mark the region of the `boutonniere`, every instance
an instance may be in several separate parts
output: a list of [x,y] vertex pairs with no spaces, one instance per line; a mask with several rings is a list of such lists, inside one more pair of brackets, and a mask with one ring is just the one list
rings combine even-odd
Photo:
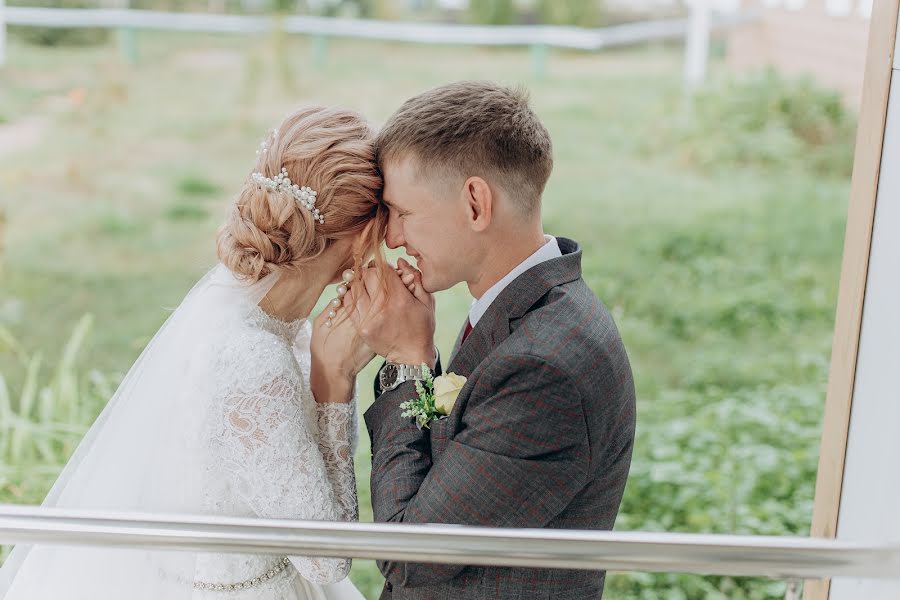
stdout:
[[400,407],[403,411],[400,417],[413,417],[420,428],[429,428],[431,422],[449,415],[462,388],[468,379],[454,373],[448,373],[433,379],[431,370],[424,363],[422,367],[424,379],[415,383],[418,397],[401,403]]

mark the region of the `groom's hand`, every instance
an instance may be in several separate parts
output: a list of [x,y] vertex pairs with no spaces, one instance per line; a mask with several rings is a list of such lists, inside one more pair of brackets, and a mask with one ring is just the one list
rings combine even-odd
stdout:
[[364,269],[361,283],[357,283],[344,297],[344,305],[363,339],[371,349],[389,361],[404,364],[426,364],[433,368],[436,358],[434,353],[435,307],[433,296],[425,291],[421,284],[421,274],[401,258],[396,272],[371,266]]

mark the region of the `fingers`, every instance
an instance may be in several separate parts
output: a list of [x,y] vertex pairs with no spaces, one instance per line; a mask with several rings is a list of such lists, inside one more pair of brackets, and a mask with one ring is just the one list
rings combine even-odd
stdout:
[[424,303],[430,302],[431,298],[427,291],[425,291],[422,281],[422,275],[421,271],[413,267],[404,259],[400,258],[398,261],[398,270],[402,272],[401,279],[403,283],[412,294],[420,301]]
[[417,293],[417,286],[415,278],[412,276],[407,276],[407,278],[401,280],[409,292],[415,297]]
[[393,288],[393,292],[399,290],[398,283],[403,285],[411,295],[424,304],[431,305],[433,301],[432,297],[424,288],[422,284],[422,273],[405,260],[401,258],[393,269],[399,281],[394,281],[392,276],[385,276],[385,272],[373,262],[360,273],[359,279],[355,281],[354,285],[344,298],[343,306],[349,311],[351,320],[359,327],[373,310],[377,312],[381,310],[386,299],[386,288]]
[[415,275],[411,273],[401,275],[401,280],[404,285],[411,293],[415,294]]
[[424,304],[428,305],[432,303],[433,297],[430,293],[425,290],[422,280],[422,274],[418,271],[414,276],[413,282],[411,285],[413,294],[416,298],[418,300]]
[[315,318],[313,322],[314,326],[317,327],[326,324],[328,320],[335,318],[340,310],[341,306],[340,298],[339,297],[329,301],[322,310]]
[[412,274],[419,271],[412,266],[409,262],[402,258],[399,258],[397,264],[397,269],[402,272],[403,275]]
[[326,306],[324,310],[321,312],[314,318],[313,325],[315,329],[319,329],[324,327],[326,322],[328,318],[329,311],[331,310],[330,306]]
[[347,313],[352,322],[358,327],[362,322],[368,313],[371,301],[365,288],[363,285],[356,285],[349,290],[343,297],[343,306],[347,311]]
[[372,268],[367,268],[362,275],[362,282],[369,297],[372,302],[377,302],[379,298],[383,295],[383,286],[385,282],[380,275],[379,270],[376,266]]
[[357,294],[355,289],[351,288],[342,298],[342,307],[346,310],[349,317],[354,323],[358,323],[357,302],[358,304]]
[[415,295],[415,288],[414,284],[416,271],[405,259],[401,258],[398,261],[396,271],[405,287],[412,293]]

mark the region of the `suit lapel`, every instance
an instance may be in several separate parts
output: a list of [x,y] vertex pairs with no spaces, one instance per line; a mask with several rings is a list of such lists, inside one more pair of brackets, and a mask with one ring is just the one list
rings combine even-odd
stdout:
[[478,322],[464,342],[462,342],[462,331],[457,340],[456,350],[451,357],[448,372],[456,373],[468,378],[477,366],[493,349],[497,345],[509,335],[508,321],[502,308],[495,302]]
[[456,373],[468,378],[475,369],[493,350],[510,335],[510,322],[521,317],[554,287],[573,281],[581,277],[581,249],[576,242],[565,238],[557,238],[563,256],[538,264],[522,274],[507,286],[494,301],[463,343],[462,338],[464,326],[457,338],[447,371]]
[[448,365],[453,362],[454,358],[459,351],[460,347],[462,343],[462,340],[466,327],[465,323],[460,330],[453,347],[450,357],[450,361]]

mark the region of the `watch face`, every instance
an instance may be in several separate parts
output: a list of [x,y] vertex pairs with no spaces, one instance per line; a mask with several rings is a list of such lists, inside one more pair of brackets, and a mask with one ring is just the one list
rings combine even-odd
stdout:
[[389,388],[395,384],[399,375],[399,371],[396,365],[390,364],[386,364],[381,371],[380,376],[380,382],[382,390]]

